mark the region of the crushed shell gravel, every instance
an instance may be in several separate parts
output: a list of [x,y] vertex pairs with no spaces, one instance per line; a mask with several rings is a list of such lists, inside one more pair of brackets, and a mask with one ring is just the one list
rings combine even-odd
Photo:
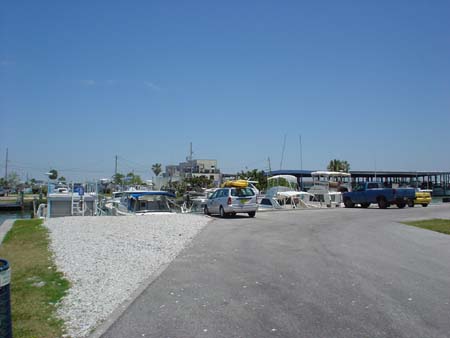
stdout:
[[71,282],[71,287],[58,308],[58,314],[65,322],[68,335],[72,337],[85,337],[135,291],[144,280],[148,278],[164,264],[171,262],[177,255],[209,221],[208,217],[189,214],[172,214],[164,215],[131,216],[117,217],[68,217],[47,219],[44,224],[50,230],[51,246],[57,266]]

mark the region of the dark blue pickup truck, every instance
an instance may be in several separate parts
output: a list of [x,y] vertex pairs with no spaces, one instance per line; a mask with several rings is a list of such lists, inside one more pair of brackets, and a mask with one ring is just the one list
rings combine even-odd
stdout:
[[384,188],[383,184],[378,182],[365,182],[357,185],[352,192],[345,192],[343,195],[343,199],[345,207],[350,208],[354,207],[356,204],[360,204],[362,208],[367,208],[373,203],[377,203],[380,209],[384,209],[394,204],[399,208],[403,208],[408,204],[414,203],[415,195],[415,189],[411,188],[400,188],[396,189],[392,188]]

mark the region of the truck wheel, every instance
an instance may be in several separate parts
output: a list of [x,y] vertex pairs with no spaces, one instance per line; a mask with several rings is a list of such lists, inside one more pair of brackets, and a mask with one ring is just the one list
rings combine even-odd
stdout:
[[385,198],[386,197],[379,197],[377,203],[378,201],[378,205],[380,209],[386,209],[388,206],[388,204]]
[[423,207],[427,207],[429,205],[425,203],[422,204]]
[[414,201],[413,200],[409,200],[408,203],[408,207],[413,208],[414,206]]
[[370,203],[361,203],[361,207],[364,208],[368,208],[370,205]]
[[401,209],[405,207],[406,205],[407,204],[403,202],[399,202],[398,204],[397,202],[397,207]]
[[344,198],[344,204],[346,208],[353,208],[354,206],[354,204],[350,198],[346,198],[345,200]]

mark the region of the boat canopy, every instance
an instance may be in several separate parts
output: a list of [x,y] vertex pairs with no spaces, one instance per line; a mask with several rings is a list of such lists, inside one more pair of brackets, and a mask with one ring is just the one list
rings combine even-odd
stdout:
[[316,171],[311,173],[311,176],[331,176],[346,177],[350,177],[351,175],[350,173],[344,172],[326,171]]
[[270,177],[267,179],[268,181],[280,179],[283,179],[289,182],[289,183],[293,183],[297,184],[297,178],[295,176],[291,175],[276,175],[271,177]]
[[288,197],[305,196],[315,196],[312,194],[307,192],[299,191],[279,191],[281,192],[277,192],[277,195],[284,197],[290,198]]
[[173,193],[165,191],[143,191],[141,192],[134,192],[130,194],[131,197],[137,199],[142,196],[165,196],[174,198],[177,197]]

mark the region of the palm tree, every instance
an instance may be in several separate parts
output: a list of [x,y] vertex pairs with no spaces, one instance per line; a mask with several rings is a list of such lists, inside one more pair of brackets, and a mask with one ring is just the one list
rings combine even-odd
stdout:
[[158,176],[161,172],[162,171],[161,167],[162,167],[161,163],[156,163],[152,165],[152,171],[154,172],[155,176]]
[[333,171],[338,171],[349,172],[350,168],[350,164],[346,161],[335,159],[334,159],[330,161],[327,167],[328,170]]
[[123,174],[119,173],[118,173],[113,176],[113,180],[114,184],[119,185],[123,184],[123,180],[125,177]]
[[341,170],[345,172],[349,172],[350,168],[350,164],[347,161],[343,160],[345,161],[341,161]]
[[52,169],[47,173],[49,177],[49,179],[54,180],[56,180],[58,176],[58,174],[57,170],[53,169]]

